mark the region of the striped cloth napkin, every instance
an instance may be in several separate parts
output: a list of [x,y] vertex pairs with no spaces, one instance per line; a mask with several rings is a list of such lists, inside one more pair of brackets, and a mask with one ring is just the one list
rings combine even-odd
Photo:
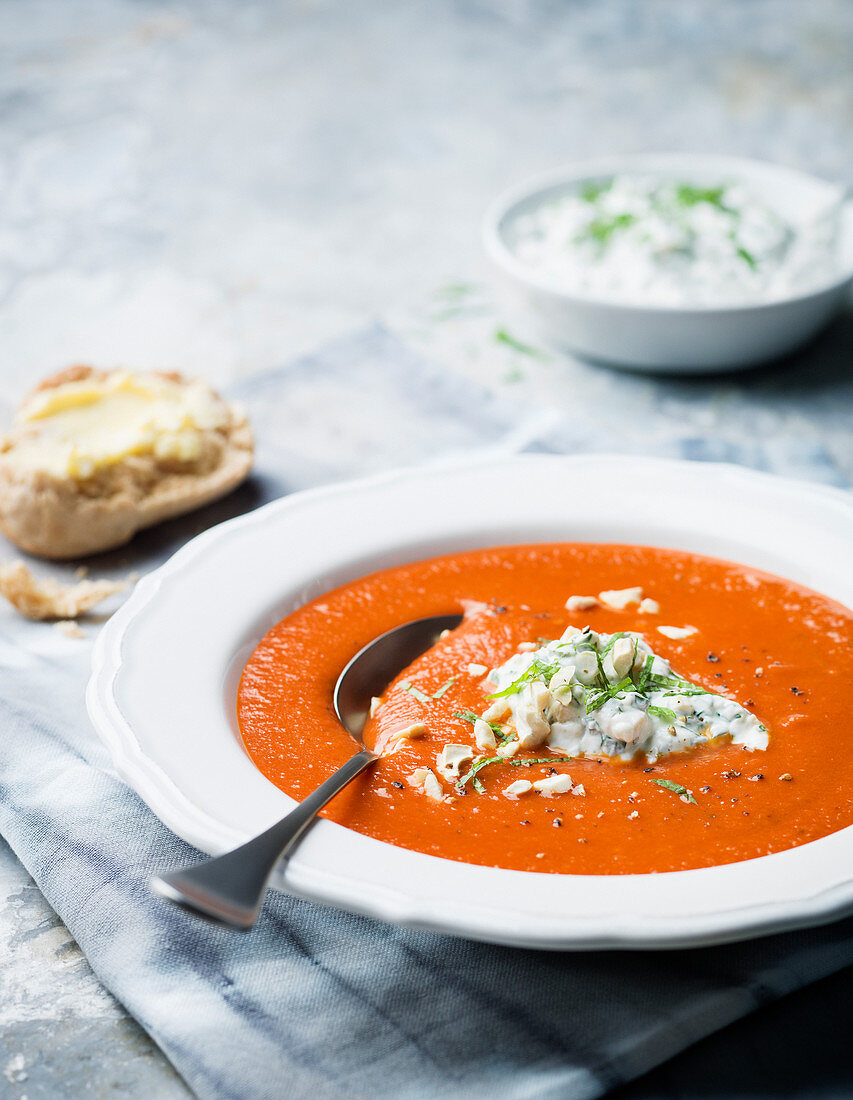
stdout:
[[[278,894],[270,896],[257,929],[243,936],[195,920],[150,895],[149,876],[189,861],[198,854],[168,831],[118,778],[87,720],[83,698],[91,645],[0,610],[0,715],[0,830],[79,943],[99,977],[150,1034],[194,1091],[203,1098],[366,1097],[566,1098],[599,1096],[756,1007],[853,962],[853,920],[733,946],[674,952],[547,953],[496,947],[392,927]],[[139,537],[132,548],[104,557],[102,570],[149,569],[201,527],[289,491],[338,477],[480,449],[556,448],[565,435],[549,415],[498,399],[414,356],[378,327],[241,386],[235,394],[246,403],[258,433],[258,476],[226,502]]]

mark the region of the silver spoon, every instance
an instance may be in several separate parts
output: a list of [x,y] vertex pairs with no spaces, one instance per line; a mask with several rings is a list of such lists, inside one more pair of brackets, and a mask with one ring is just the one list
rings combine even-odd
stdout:
[[359,651],[343,669],[334,690],[334,706],[339,719],[361,748],[356,754],[281,820],[264,832],[231,852],[184,869],[152,878],[151,885],[156,894],[191,911],[241,930],[249,930],[256,922],[271,874],[279,860],[296,844],[321,809],[362,771],[380,758],[362,745],[362,734],[368,715],[372,697],[379,696],[398,673],[435,643],[441,633],[459,626],[463,616],[455,614],[415,620],[384,633]]

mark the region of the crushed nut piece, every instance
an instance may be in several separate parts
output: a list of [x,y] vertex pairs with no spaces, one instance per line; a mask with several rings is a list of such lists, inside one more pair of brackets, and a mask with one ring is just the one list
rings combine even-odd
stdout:
[[596,597],[590,596],[579,596],[575,595],[569,597],[565,603],[565,607],[569,612],[584,610],[588,610],[599,606],[599,601]]
[[675,640],[679,640],[684,639],[698,633],[698,629],[694,626],[688,625],[680,627],[662,625],[656,627],[657,631],[666,637]]
[[604,604],[612,609],[623,610],[631,603],[640,604],[643,598],[643,591],[641,587],[637,586],[620,590],[606,590],[599,593],[598,599]]

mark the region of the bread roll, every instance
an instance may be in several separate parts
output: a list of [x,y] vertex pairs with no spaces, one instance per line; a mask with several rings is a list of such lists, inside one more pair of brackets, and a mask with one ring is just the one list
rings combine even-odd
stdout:
[[177,374],[103,371],[77,365],[46,380],[23,402],[11,430],[0,442],[0,530],[24,551],[48,559],[69,559],[112,549],[127,543],[138,530],[205,505],[233,490],[248,475],[253,459],[253,437],[244,412],[217,395],[205,382],[188,380]]

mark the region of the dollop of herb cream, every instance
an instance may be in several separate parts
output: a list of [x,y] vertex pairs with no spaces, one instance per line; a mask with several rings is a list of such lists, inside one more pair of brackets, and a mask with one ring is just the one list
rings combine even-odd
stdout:
[[[542,747],[567,757],[594,756],[631,760],[644,754],[649,762],[724,738],[749,750],[766,750],[769,740],[767,729],[758,718],[735,700],[713,693],[677,674],[666,659],[654,652],[639,633],[599,634],[588,628],[578,631],[571,627],[560,640],[548,641],[532,652],[519,653],[488,674],[494,688],[483,714],[488,721],[500,720],[499,755]],[[465,712],[466,721],[479,716]]]

